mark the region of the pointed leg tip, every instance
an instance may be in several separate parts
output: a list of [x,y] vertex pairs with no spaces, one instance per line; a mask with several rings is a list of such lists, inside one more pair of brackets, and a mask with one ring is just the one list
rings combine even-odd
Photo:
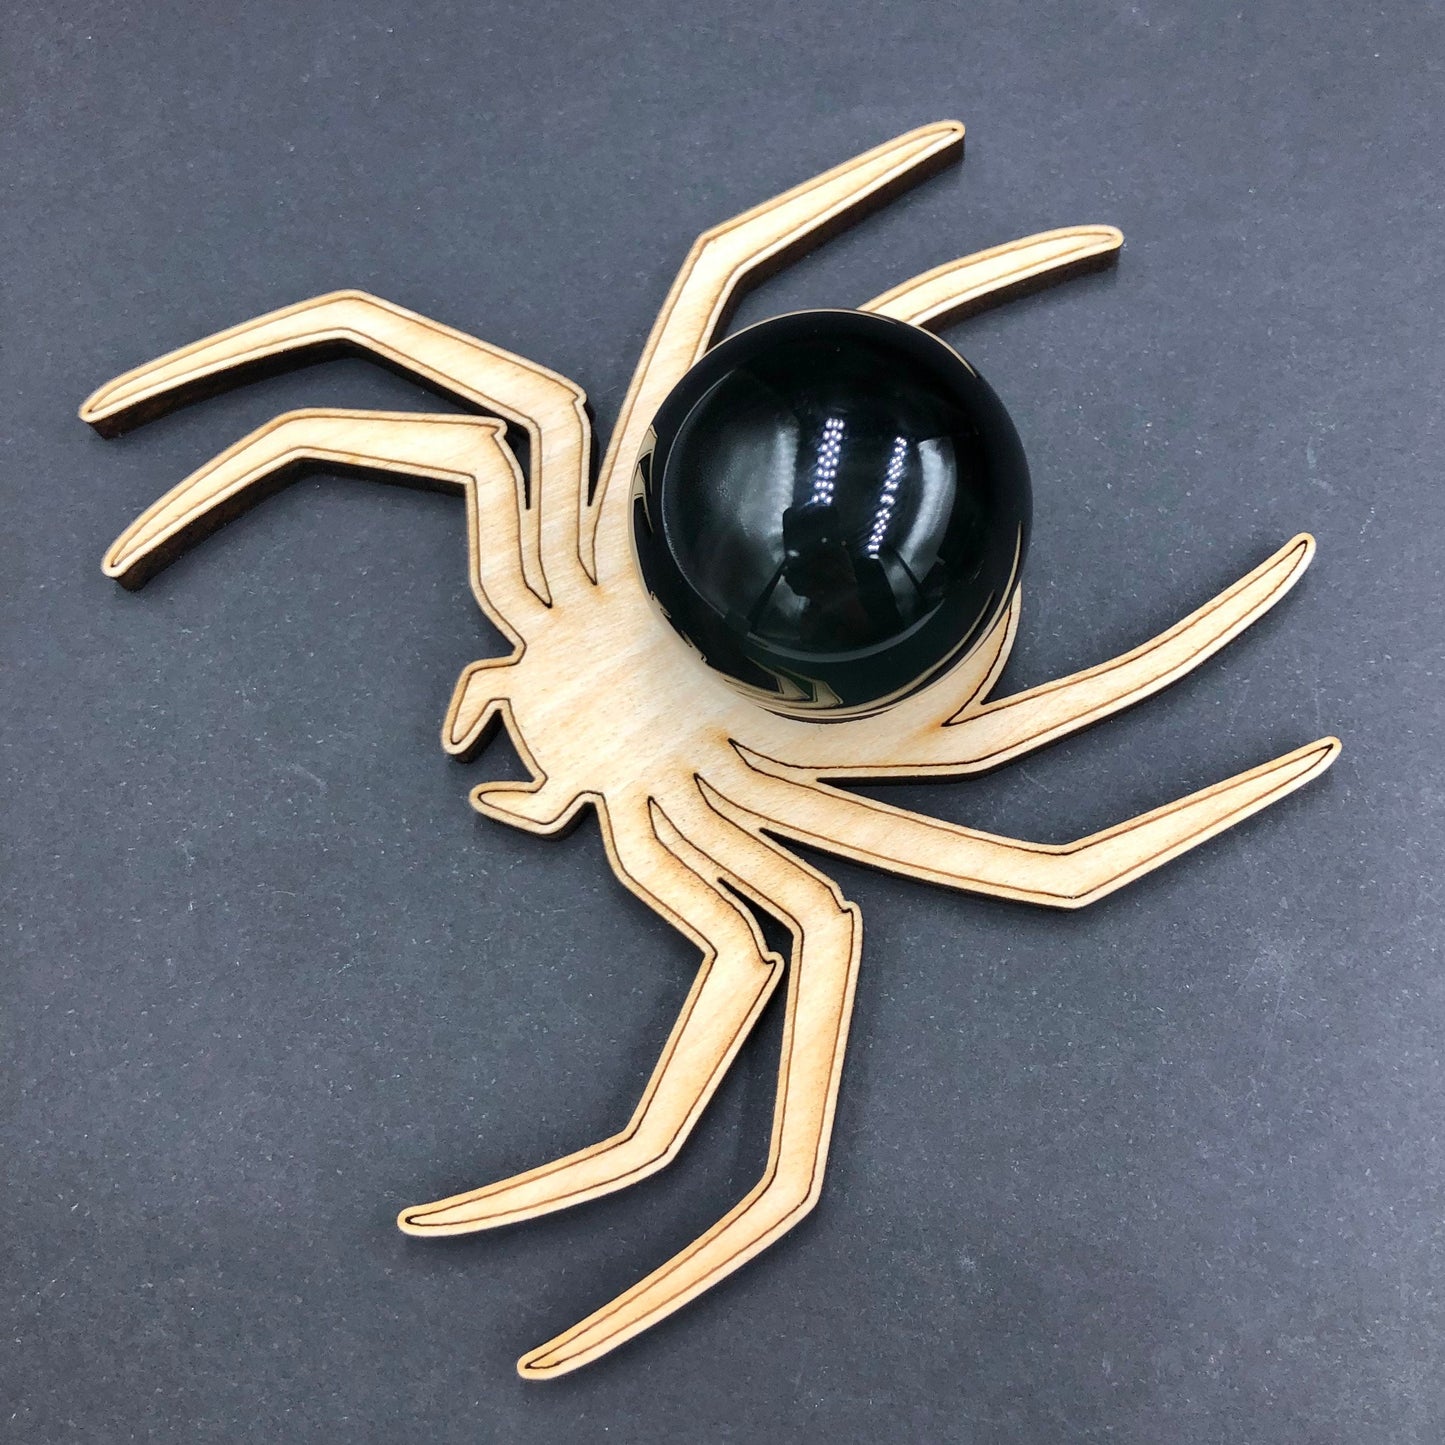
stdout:
[[445,1210],[435,1205],[408,1206],[400,1211],[396,1219],[398,1229],[409,1236],[421,1238],[431,1238],[468,1232],[470,1228],[478,1227],[475,1222],[464,1217],[456,1218],[453,1211]]
[[938,122],[935,126],[928,128],[934,136],[937,152],[943,155],[954,155],[961,160],[964,151],[966,134],[965,125],[960,121],[951,119]]
[[1035,237],[1023,238],[1025,242],[1038,244],[1067,242],[1077,248],[1082,242],[1095,257],[1107,256],[1122,247],[1125,237],[1120,229],[1108,223],[1089,223],[1042,233]]
[[107,387],[95,393],[84,402],[78,410],[79,419],[88,425],[102,438],[109,439],[122,434],[126,428],[123,419],[123,406],[114,405],[109,399],[111,389]]
[[115,581],[126,590],[135,591],[143,585],[149,574],[138,565],[144,554],[134,554],[132,549],[123,546],[117,541],[104,555],[101,565],[102,574]]
[[921,155],[941,155],[953,150],[961,152],[965,139],[965,126],[961,121],[946,119],[921,126],[884,144],[889,148],[910,143],[922,146]]
[[575,1370],[584,1362],[578,1358],[559,1355],[556,1342],[551,1341],[521,1356],[516,1365],[517,1373],[522,1379],[530,1381],[543,1381],[559,1377]]
[[434,1238],[475,1233],[527,1216],[523,1214],[500,1215],[489,1211],[488,1203],[463,1194],[453,1199],[407,1207],[398,1213],[396,1221],[399,1231],[414,1237]]
[[107,400],[114,388],[114,382],[110,381],[97,388],[84,399],[78,410],[79,418],[88,424],[95,425],[103,419],[108,409]]
[[1246,580],[1265,583],[1269,590],[1272,603],[1290,590],[1311,564],[1316,550],[1315,538],[1309,532],[1299,532],[1249,574]]
[[1125,239],[1122,231],[1113,225],[1105,224],[1098,224],[1084,228],[1093,239],[1094,264],[1099,268],[1106,269],[1116,263]]
[[1320,776],[1330,768],[1338,757],[1342,749],[1341,741],[1337,737],[1329,736],[1312,742],[1281,758],[1275,766],[1286,775],[1287,786],[1290,791]]

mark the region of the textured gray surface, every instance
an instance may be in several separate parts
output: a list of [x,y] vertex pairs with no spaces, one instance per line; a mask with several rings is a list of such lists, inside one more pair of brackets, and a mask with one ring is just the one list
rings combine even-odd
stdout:
[[[12,4],[5,28],[3,475],[4,1206],[0,1434],[15,1441],[814,1441],[1437,1442],[1445,1430],[1445,982],[1440,975],[1442,426],[1441,18],[1433,7],[900,4],[574,5]],[[131,596],[100,577],[99,553],[133,514],[203,458],[280,409],[310,404],[437,405],[354,361],[263,383],[104,444],[73,418],[80,398],[119,369],[259,312],[338,285],[360,285],[548,363],[584,383],[607,426],[673,268],[697,230],[914,124],[955,113],[970,125],[970,160],[757,293],[743,319],[802,304],[849,304],[960,252],[1054,225],[1108,219],[1129,238],[1121,266],[949,332],[1012,406],[1035,466],[1039,516],[1011,685],[1034,683],[1125,649],[1209,596],[1302,526],[1319,535],[1317,566],[1279,611],[1183,686],[1104,728],[979,783],[892,795],[979,826],[1062,841],[1335,730],[1347,749],[1326,781],[1084,915],[1054,916],[836,869],[867,919],[865,965],[824,1202],[790,1238],[683,1314],[594,1369],[542,1388],[515,1379],[512,1359],[645,1273],[744,1192],[764,1158],[776,1015],[673,1170],[613,1200],[514,1231],[428,1246],[393,1230],[395,1209],[535,1163],[610,1131],[628,1111],[691,974],[690,951],[610,880],[594,826],[552,843],[473,819],[463,793],[502,753],[463,770],[440,754],[435,729],[458,668],[493,644],[465,594],[460,508],[447,498],[320,476],[277,497]]]

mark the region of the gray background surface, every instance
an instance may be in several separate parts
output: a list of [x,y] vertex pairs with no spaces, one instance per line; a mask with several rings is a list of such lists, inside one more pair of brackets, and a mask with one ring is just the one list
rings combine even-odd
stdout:
[[[1437,1442],[1445,1430],[1445,980],[1440,976],[1442,427],[1441,12],[1435,6],[826,4],[197,4],[11,4],[4,25],[3,625],[4,1060],[0,1438],[35,1441],[816,1441]],[[496,645],[465,593],[461,507],[449,499],[320,474],[268,502],[131,596],[101,578],[99,554],[125,523],[190,468],[275,412],[301,404],[440,405],[357,361],[261,383],[105,444],[74,419],[79,399],[115,372],[249,316],[340,285],[362,286],[547,363],[585,384],[606,428],[675,265],[697,231],[912,125],[950,114],[968,122],[970,159],[756,293],[741,315],[855,302],[955,254],[1055,225],[1108,219],[1129,238],[1120,266],[949,331],[1011,405],[1032,457],[1039,505],[1022,634],[1006,686],[1030,685],[1127,649],[1213,594],[1301,527],[1319,535],[1315,568],[1280,610],[1181,687],[1101,729],[976,784],[890,794],[962,822],[1056,842],[1076,837],[1334,730],[1347,750],[1325,781],[1086,914],[1059,917],[835,868],[867,919],[864,972],[823,1204],[766,1257],[604,1364],[544,1388],[515,1379],[513,1358],[608,1299],[701,1231],[752,1183],[765,1157],[777,1012],[671,1171],[610,1201],[509,1232],[426,1245],[394,1231],[396,1209],[522,1168],[606,1134],[626,1117],[692,974],[691,951],[611,881],[594,826],[551,843],[473,817],[464,790],[517,764],[499,748],[465,769],[440,754],[435,730],[459,667]]]

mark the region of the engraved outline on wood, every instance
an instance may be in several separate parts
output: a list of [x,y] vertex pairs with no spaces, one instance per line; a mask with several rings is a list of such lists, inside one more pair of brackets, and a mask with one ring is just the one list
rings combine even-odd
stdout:
[[[586,1365],[672,1312],[768,1246],[814,1205],[821,1186],[862,941],[860,914],[828,878],[789,850],[792,842],[950,888],[1070,910],[1090,903],[1262,809],[1323,772],[1340,747],[1329,737],[1070,845],[1040,845],[948,824],[840,790],[842,780],[962,777],[1010,762],[1146,698],[1196,668],[1278,602],[1310,563],[1314,541],[1302,534],[1175,626],[1117,659],[1013,696],[988,702],[1018,630],[1018,592],[974,651],[925,688],[872,715],[822,723],[765,710],[701,666],[644,595],[631,554],[628,477],[658,404],[712,341],[743,286],[962,153],[963,126],[947,121],[903,135],[702,234],[687,256],[643,351],[594,489],[587,487],[591,437],[582,389],[548,369],[359,291],[341,291],[288,307],[187,346],[100,388],[80,416],[110,436],[195,394],[339,349],[359,351],[490,415],[462,416],[314,409],[286,413],[218,455],[141,515],[106,553],[104,571],[131,587],[310,461],[421,480],[465,496],[471,589],[513,650],[464,669],[443,722],[443,748],[465,757],[504,725],[532,774],[531,781],[484,784],[470,794],[477,811],[539,834],[555,834],[593,807],[617,879],[700,949],[702,967],[635,1112],[622,1130],[592,1146],[502,1181],[402,1211],[398,1224],[413,1235],[448,1235],[495,1227],[587,1201],[645,1178],[674,1159],[780,979],[789,978],[775,1124],[764,1178],[707,1233],[619,1297],[520,1359],[522,1376],[545,1379]],[[1123,237],[1110,226],[1083,226],[1034,235],[954,261],[888,290],[863,308],[917,325],[936,325],[1113,260]],[[752,908],[777,918],[790,932],[788,964],[765,944]],[[509,424],[527,436],[527,476],[506,440]]]

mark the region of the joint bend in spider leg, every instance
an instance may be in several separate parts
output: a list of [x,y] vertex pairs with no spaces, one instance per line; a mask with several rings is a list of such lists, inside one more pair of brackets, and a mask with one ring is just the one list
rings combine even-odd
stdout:
[[733,885],[788,923],[794,938],[772,1145],[764,1177],[745,1198],[706,1233],[628,1291],[520,1360],[518,1372],[528,1379],[556,1377],[590,1363],[682,1307],[771,1245],[807,1214],[819,1198],[856,979],[862,931],[856,906],[843,902],[833,886],[789,854],[715,815],[709,840],[697,840],[719,862]]
[[528,783],[507,781],[480,785],[471,792],[469,802],[477,812],[505,823],[541,834],[553,834],[563,831],[572,825],[592,796],[557,778],[545,776]]
[[950,824],[780,772],[754,755],[748,759],[759,775],[750,805],[760,810],[767,830],[872,867],[963,890],[1070,910],[1090,904],[1286,796],[1325,771],[1339,754],[1339,740],[1325,738],[1184,798],[1067,845],[1046,845],[998,836]]
[[673,828],[659,810],[635,808],[620,821],[612,819],[604,832],[619,875],[629,889],[703,949],[703,963],[644,1094],[626,1128],[600,1142],[529,1171],[466,1193],[403,1211],[397,1223],[405,1232],[420,1236],[459,1234],[505,1225],[578,1204],[637,1183],[674,1159],[770,996],[782,972],[782,960],[767,951],[752,919],[713,879],[708,861]]

